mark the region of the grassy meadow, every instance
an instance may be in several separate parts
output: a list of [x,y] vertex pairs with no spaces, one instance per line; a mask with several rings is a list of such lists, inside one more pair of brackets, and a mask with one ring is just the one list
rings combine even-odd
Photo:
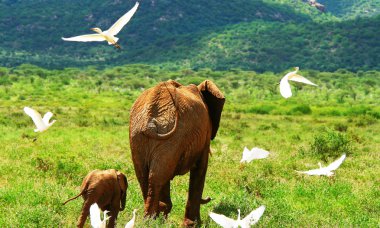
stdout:
[[[202,227],[218,227],[207,215],[212,211],[237,219],[237,207],[242,210],[242,217],[262,204],[267,208],[257,226],[262,227],[374,227],[380,226],[380,121],[380,71],[354,72],[343,70],[332,72],[321,72],[301,69],[301,74],[320,86],[314,87],[292,83],[293,97],[286,100],[281,97],[277,85],[284,73],[258,73],[238,70],[214,71],[208,69],[171,71],[148,65],[130,65],[104,69],[89,68],[83,69],[69,68],[62,70],[48,70],[29,65],[23,65],[14,68],[0,68],[0,227],[74,227],[80,212],[83,200],[80,198],[63,206],[62,202],[78,193],[83,178],[90,170],[115,168],[126,174],[129,184],[126,209],[119,214],[118,227],[123,227],[132,216],[132,209],[138,208],[137,227],[179,227],[183,219],[187,194],[189,175],[178,176],[172,181],[171,190],[173,209],[167,220],[144,221],[142,196],[134,171],[130,153],[128,135],[129,109],[141,92],[161,81],[173,79],[183,84],[197,84],[206,79],[213,80],[226,96],[226,102],[217,136],[213,142],[203,197],[209,196],[214,199],[206,205],[201,206]],[[47,131],[40,134],[33,133],[34,123],[22,110],[25,105],[44,113],[51,110],[57,122]],[[303,176],[294,171],[317,168],[320,160],[325,165],[339,157],[344,152],[348,157],[332,178]],[[271,151],[269,158],[242,165],[239,164],[244,146],[259,147]]]

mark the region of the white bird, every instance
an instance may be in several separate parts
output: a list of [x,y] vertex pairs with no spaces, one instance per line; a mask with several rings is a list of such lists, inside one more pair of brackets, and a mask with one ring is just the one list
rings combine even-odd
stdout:
[[241,159],[240,163],[246,162],[248,163],[252,161],[252,160],[259,159],[263,159],[269,156],[269,152],[267,151],[256,147],[249,150],[246,146],[243,151],[242,159]]
[[318,86],[302,76],[297,74],[299,67],[295,67],[295,71],[291,72],[287,74],[281,79],[280,84],[280,91],[281,95],[285,98],[288,98],[292,96],[291,88],[289,83],[288,80],[299,82],[315,86]]
[[134,228],[136,215],[137,209],[134,209],[133,212],[133,216],[131,220],[125,225],[125,228]]
[[101,220],[100,213],[101,213],[100,209],[97,204],[98,203],[95,203],[91,205],[90,210],[90,216],[91,226],[94,228],[106,228],[106,221],[111,217],[107,216],[108,211],[104,211],[104,216],[103,221]]
[[103,31],[99,28],[94,28],[90,29],[97,33],[95,34],[89,34],[83,35],[67,38],[62,37],[63,40],[68,41],[88,42],[97,41],[107,41],[109,45],[113,45],[117,48],[121,48],[119,44],[116,42],[120,39],[116,37],[115,37],[121,30],[130,20],[136,11],[140,3],[136,2],[135,6],[115,22],[108,30],[104,31]]
[[54,124],[56,120],[53,120],[53,121],[49,123],[50,120],[53,115],[51,112],[47,112],[42,119],[41,114],[36,111],[35,110],[28,107],[24,107],[24,111],[27,115],[31,117],[35,125],[36,125],[37,129],[34,129],[35,132],[42,132],[46,130]]
[[236,220],[227,217],[223,215],[218,214],[211,212],[209,215],[214,221],[224,228],[238,228],[236,227],[248,228],[252,225],[256,224],[259,220],[260,218],[263,214],[265,210],[265,206],[263,205],[253,211],[247,216],[242,220],[240,220],[240,209],[238,209],[238,219]]
[[343,154],[340,158],[333,162],[331,164],[326,167],[322,167],[321,163],[319,162],[318,164],[320,168],[307,171],[296,171],[299,173],[303,173],[309,175],[320,175],[331,176],[335,174],[332,171],[336,170],[343,162],[346,158],[346,154]]

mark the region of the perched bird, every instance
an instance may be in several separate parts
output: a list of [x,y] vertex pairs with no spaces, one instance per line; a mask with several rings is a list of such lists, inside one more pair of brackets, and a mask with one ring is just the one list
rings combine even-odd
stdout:
[[238,209],[238,219],[234,220],[223,215],[218,214],[211,212],[209,215],[214,221],[224,228],[238,228],[236,227],[248,228],[252,225],[256,224],[259,220],[260,218],[263,214],[265,210],[265,206],[263,205],[253,211],[242,220],[240,220],[240,209]]
[[33,130],[36,132],[42,132],[46,130],[54,124],[56,120],[53,120],[53,121],[49,123],[50,120],[53,115],[51,112],[47,112],[42,119],[41,114],[34,110],[28,107],[24,107],[24,111],[27,115],[31,117],[33,121],[37,128],[37,129]]
[[136,215],[137,209],[134,209],[133,212],[133,216],[131,220],[125,225],[125,228],[134,228]]
[[287,74],[281,79],[280,84],[280,91],[281,95],[285,98],[288,98],[292,96],[291,88],[289,83],[288,80],[299,82],[315,86],[318,86],[302,76],[297,74],[299,67],[295,67],[295,71],[291,72]]
[[269,156],[269,152],[267,151],[256,147],[249,150],[246,146],[243,151],[242,159],[241,159],[240,163],[246,162],[248,163],[252,161],[252,160],[259,159],[263,159]]
[[104,211],[104,215],[103,220],[102,222],[100,215],[101,212],[99,206],[96,204],[98,203],[95,203],[91,205],[90,210],[90,214],[91,226],[94,228],[106,228],[106,222],[110,217],[107,216],[108,211]]
[[108,30],[104,31],[103,31],[99,28],[94,28],[90,29],[97,33],[95,34],[89,34],[83,35],[67,38],[62,37],[63,40],[68,41],[88,42],[97,41],[107,41],[109,45],[113,45],[117,48],[121,48],[119,44],[117,42],[119,38],[115,37],[121,30],[130,20],[136,11],[140,3],[136,2],[135,6],[125,14],[112,25]]
[[331,176],[335,174],[332,171],[336,170],[343,162],[346,158],[346,154],[343,154],[341,157],[326,167],[322,167],[321,163],[319,162],[318,164],[320,168],[307,171],[296,171],[299,173],[303,173],[309,175],[320,175]]

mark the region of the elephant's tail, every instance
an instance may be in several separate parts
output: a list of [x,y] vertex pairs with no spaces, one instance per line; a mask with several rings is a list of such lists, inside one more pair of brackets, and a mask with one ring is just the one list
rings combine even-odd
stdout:
[[206,204],[212,200],[210,197],[208,197],[205,199],[201,198],[201,200],[200,204]]
[[[145,131],[144,132],[145,135],[151,138],[160,140],[164,140],[170,138],[176,130],[178,123],[178,110],[176,110],[176,117],[175,122],[173,127],[169,132],[161,134],[162,133],[157,133],[157,126],[156,119],[152,119],[148,125],[148,129]],[[152,126],[149,126],[150,125]]]
[[83,189],[78,195],[71,198],[64,202],[63,205],[64,205],[70,201],[73,200],[77,199],[79,197],[85,193],[85,189]]
[[162,134],[157,132],[157,128],[158,124],[159,124],[155,118],[154,118],[150,121],[149,121],[147,129],[144,132],[145,135],[151,138],[160,140],[164,140],[170,138],[176,130],[177,128],[179,117],[179,110],[177,107],[177,100],[176,87],[175,90],[175,99],[169,89],[168,89],[165,81],[164,84],[168,91],[172,99],[175,109],[176,114],[174,126],[173,127],[169,132],[165,133]]

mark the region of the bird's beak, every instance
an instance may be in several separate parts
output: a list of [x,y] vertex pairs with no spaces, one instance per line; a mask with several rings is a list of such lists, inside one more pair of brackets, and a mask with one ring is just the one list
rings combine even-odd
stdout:
[[89,29],[96,32],[96,28],[93,28]]

